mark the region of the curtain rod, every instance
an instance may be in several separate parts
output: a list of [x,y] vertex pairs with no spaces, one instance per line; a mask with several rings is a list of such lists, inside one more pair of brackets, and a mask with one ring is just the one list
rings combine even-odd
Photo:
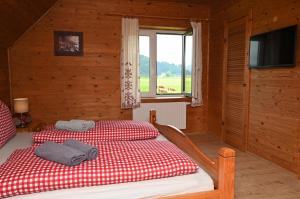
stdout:
[[117,16],[121,17],[138,18],[145,18],[162,19],[177,20],[181,20],[198,21],[208,21],[210,20],[206,18],[206,19],[189,18],[183,17],[172,17],[156,16],[140,15],[133,15],[117,13],[114,13],[110,14],[104,14],[107,16]]

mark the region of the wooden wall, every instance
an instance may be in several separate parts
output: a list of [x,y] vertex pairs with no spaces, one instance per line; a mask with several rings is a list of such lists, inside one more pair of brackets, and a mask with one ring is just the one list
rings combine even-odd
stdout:
[[[120,69],[121,17],[108,15],[112,14],[139,15],[162,16],[168,19],[140,18],[140,25],[151,26],[189,27],[189,20],[175,20],[179,17],[198,18],[208,18],[209,12],[209,6],[177,1],[161,1],[139,0],[77,0],[75,4],[73,0],[59,0],[41,20],[18,40],[10,50],[12,91],[13,97],[28,97],[30,101],[30,112],[35,120],[40,120],[46,122],[53,122],[59,119],[68,119],[76,117],[95,119],[132,119],[132,110],[120,110],[120,83],[119,79]],[[54,57],[53,52],[53,31],[82,31],[84,35],[84,57]],[[188,108],[188,131],[207,131],[207,86],[208,24],[204,23],[204,50],[205,64],[203,81],[204,85],[204,106],[197,108]]]
[[16,0],[1,0],[0,9],[0,47],[4,47],[6,48],[12,45],[16,40],[18,38],[34,23],[53,5],[56,0]]
[[[299,153],[300,143],[299,139],[300,133],[300,58],[300,43],[298,38],[297,49],[297,63],[295,68],[268,69],[258,70],[251,70],[250,81],[250,102],[248,146],[248,150],[269,159],[290,170],[295,171],[299,168]],[[220,135],[220,130],[222,126],[222,122],[219,114],[222,108],[220,105],[213,106],[222,100],[216,96],[221,96],[222,80],[223,40],[223,20],[220,19],[232,20],[247,15],[252,9],[253,15],[252,35],[299,23],[300,9],[300,2],[291,0],[282,1],[280,0],[268,0],[260,1],[256,0],[250,1],[245,0],[237,1],[232,0],[225,3],[214,3],[212,10],[212,19],[210,36],[211,40],[209,84],[209,111],[208,122],[210,131]],[[300,38],[300,31],[297,36]]]
[[223,46],[224,38],[224,20],[222,20],[223,14],[222,12],[219,12],[214,4],[212,4],[210,12],[211,13],[210,18],[210,29],[209,36],[210,34],[209,45],[210,43],[209,50],[209,81],[208,86],[209,84],[208,93],[208,131],[217,135],[217,136],[221,136],[222,126],[222,98],[223,66],[223,62],[224,44]]
[[9,107],[10,103],[10,91],[9,76],[8,57],[7,48],[11,46],[20,36],[22,34],[48,10],[53,4],[57,0],[42,0],[44,1],[36,0],[21,0],[23,1],[15,0],[2,0],[0,4],[0,59],[0,100],[4,101]]
[[9,87],[10,89],[9,80],[8,61],[7,50],[6,48],[0,48],[0,100],[4,102],[5,104],[9,105],[10,103],[10,94]]

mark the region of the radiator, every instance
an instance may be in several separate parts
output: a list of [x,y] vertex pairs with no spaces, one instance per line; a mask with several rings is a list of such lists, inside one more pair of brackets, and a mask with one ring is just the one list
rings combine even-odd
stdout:
[[156,110],[157,114],[157,122],[161,124],[168,125],[172,125],[180,129],[185,129],[186,127],[186,107],[187,103],[185,102],[171,102],[169,103],[142,103],[140,107],[133,110],[133,120],[140,121],[149,121],[149,111],[152,109]]

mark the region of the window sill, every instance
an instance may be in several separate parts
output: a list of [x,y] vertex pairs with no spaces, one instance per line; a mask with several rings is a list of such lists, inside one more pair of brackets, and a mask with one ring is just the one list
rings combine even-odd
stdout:
[[157,103],[174,102],[191,102],[191,98],[189,97],[173,97],[167,96],[169,97],[146,97],[141,99],[141,102],[144,103]]

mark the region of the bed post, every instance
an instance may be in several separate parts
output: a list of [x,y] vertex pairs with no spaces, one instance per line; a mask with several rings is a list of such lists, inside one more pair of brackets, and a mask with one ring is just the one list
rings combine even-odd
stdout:
[[218,161],[213,161],[207,156],[189,139],[187,135],[175,127],[168,125],[161,125],[156,122],[156,110],[150,110],[149,120],[160,132],[163,135],[179,148],[186,153],[203,167],[203,168],[214,180],[215,189],[211,191],[190,193],[171,196],[161,196],[158,198],[171,199],[222,199],[234,199],[234,194],[235,186],[234,188],[235,168],[235,158],[236,154],[234,150],[226,147],[224,147],[218,150]]
[[220,191],[220,198],[225,199],[234,199],[234,181],[235,175],[234,177],[235,171],[235,151],[229,148],[221,148],[218,152],[218,165],[219,169],[218,174],[218,188]]
[[154,125],[156,122],[156,110],[151,109],[150,112],[150,120],[149,118],[150,123]]

